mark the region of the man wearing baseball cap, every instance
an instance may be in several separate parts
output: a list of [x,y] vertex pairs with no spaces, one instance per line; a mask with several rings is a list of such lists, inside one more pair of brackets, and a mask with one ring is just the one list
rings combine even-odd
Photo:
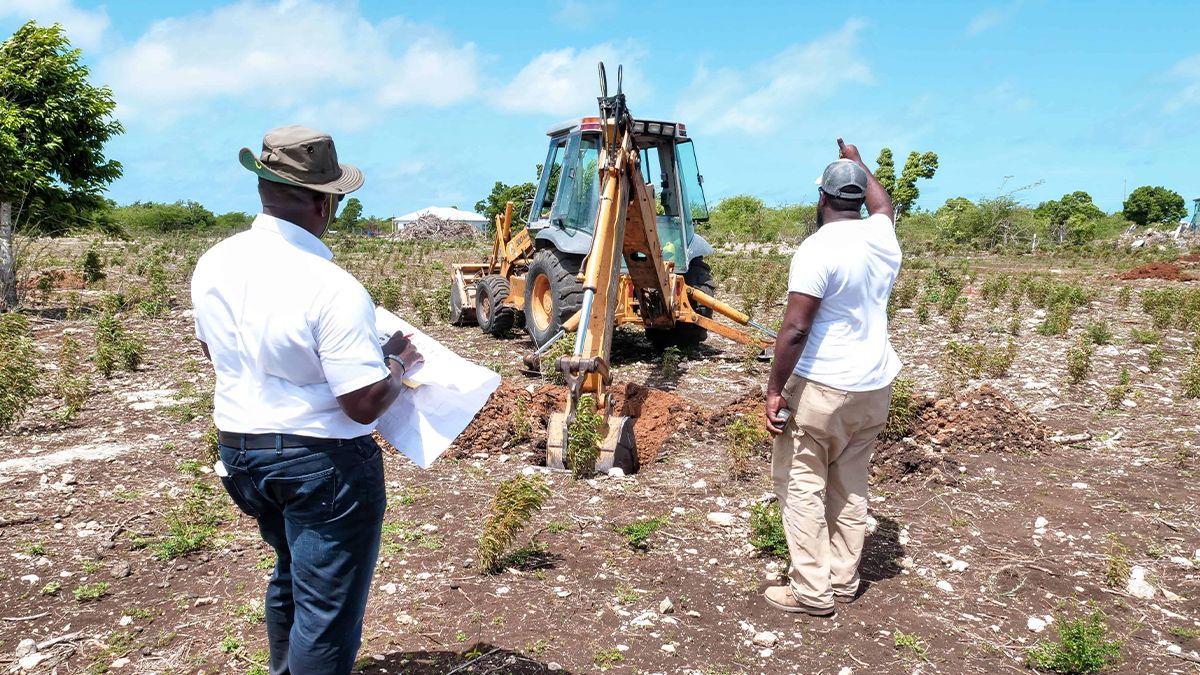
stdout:
[[[860,591],[858,568],[865,537],[869,462],[876,437],[887,421],[892,381],[902,366],[888,339],[886,305],[902,260],[893,222],[893,205],[887,192],[864,165],[857,149],[838,140],[841,158],[827,166],[818,183],[817,230],[800,245],[791,263],[787,309],[777,340],[766,395],[765,418],[775,436],[772,461],[773,482],[781,510],[791,561],[787,584],[768,588],[764,594],[768,604],[779,609],[819,616],[833,615],[835,601],[852,602]],[[860,215],[864,203],[870,216]]]
[[240,151],[240,164],[257,175],[262,209],[250,228],[219,243],[200,257],[191,280],[196,335],[216,372],[214,420],[219,432],[220,461],[214,468],[237,507],[256,520],[262,537],[275,551],[276,559],[265,602],[271,673],[350,673],[359,646],[366,601],[378,551],[386,501],[381,450],[370,436],[376,420],[401,392],[403,374],[422,358],[402,334],[380,346],[371,298],[359,282],[331,261],[332,252],[320,239],[334,218],[339,199],[363,186],[363,175],[356,167],[340,163],[330,135],[295,125],[269,130],[257,156],[247,147]]

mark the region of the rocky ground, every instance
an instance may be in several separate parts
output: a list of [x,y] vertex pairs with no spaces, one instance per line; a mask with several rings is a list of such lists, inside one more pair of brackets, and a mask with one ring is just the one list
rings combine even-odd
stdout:
[[[918,405],[916,427],[902,439],[881,444],[871,499],[872,528],[863,562],[865,593],[827,620],[777,613],[761,602],[761,591],[784,573],[782,561],[751,546],[750,511],[771,498],[766,455],[753,456],[748,477],[734,480],[727,469],[727,427],[742,414],[754,415],[767,367],[718,337],[669,374],[636,331],[621,331],[614,359],[626,399],[644,408],[641,433],[654,448],[639,475],[581,480],[540,467],[542,426],[560,391],[515,369],[529,345],[522,334],[498,342],[470,328],[430,325],[429,332],[459,352],[503,371],[505,385],[460,445],[425,472],[394,455],[387,461],[389,504],[383,547],[367,612],[360,666],[364,672],[443,673],[643,672],[648,673],[952,673],[1028,671],[1028,652],[1068,620],[1098,609],[1121,652],[1113,673],[1200,673],[1200,520],[1196,500],[1198,403],[1182,396],[1180,381],[1191,360],[1190,334],[1169,328],[1161,332],[1162,367],[1146,366],[1151,346],[1131,340],[1131,330],[1151,328],[1135,294],[1145,288],[1195,288],[1192,282],[1116,279],[1123,262],[1069,268],[1056,259],[988,259],[968,261],[981,276],[964,290],[971,309],[958,333],[937,313],[921,325],[913,308],[898,310],[892,330]],[[17,428],[0,438],[0,661],[14,672],[265,672],[261,596],[273,558],[249,518],[240,517],[203,460],[211,375],[193,340],[184,293],[176,293],[174,308],[155,319],[124,312],[126,329],[146,340],[145,364],[106,380],[93,372],[91,394],[81,413],[68,423],[54,418],[62,402],[45,394]],[[484,576],[473,565],[475,542],[496,484],[518,474],[543,474],[553,495],[518,541],[521,552],[501,574]],[[1041,336],[1042,309],[989,307],[977,294],[983,280],[1006,270],[1032,270],[1094,288],[1100,294],[1077,314],[1067,337]],[[1001,344],[1013,315],[1020,324],[1013,364],[1004,376],[973,378],[953,399],[939,400],[947,342]],[[89,340],[94,317],[65,318],[65,289],[35,302],[34,333],[49,379],[64,332]],[[1112,327],[1111,344],[1096,346],[1090,372],[1081,384],[1068,383],[1066,353],[1091,321]],[[654,518],[664,522],[638,549],[614,528]],[[1123,366],[1132,380],[1113,408],[1109,396]],[[105,290],[82,289],[82,303],[99,303]],[[176,557],[176,545],[202,536],[196,548]],[[108,290],[133,283],[113,269]],[[425,258],[426,265],[464,256],[462,252]],[[1135,300],[1123,309],[1118,295],[1127,286]],[[764,260],[764,273],[779,274],[778,264]]]

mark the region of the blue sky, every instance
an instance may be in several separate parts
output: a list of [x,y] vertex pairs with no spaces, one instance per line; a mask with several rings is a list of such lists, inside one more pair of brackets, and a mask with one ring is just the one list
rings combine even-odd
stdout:
[[921,183],[921,205],[933,209],[951,196],[985,197],[1036,183],[1016,196],[1032,203],[1082,188],[1105,210],[1119,210],[1124,191],[1144,184],[1165,185],[1192,199],[1200,194],[1200,3],[1022,0],[1003,2],[649,2],[536,0],[520,3],[299,0],[187,1],[0,0],[0,33],[9,34],[25,20],[61,21],[93,70],[93,81],[113,87],[126,132],[108,150],[126,169],[109,193],[116,201],[196,199],[216,211],[257,211],[254,181],[234,160],[243,145],[258,149],[265,129],[297,122],[332,132],[342,160],[361,166],[368,180],[358,195],[369,214],[394,215],[431,205],[470,207],[497,181],[528,181],[545,153],[545,129],[554,122],[595,111],[595,61],[624,62],[630,109],[638,116],[676,118],[689,125],[711,202],[738,193],[753,193],[771,204],[813,201],[813,177],[835,156],[837,135],[858,144],[870,163],[884,145],[903,158],[911,150],[934,150],[941,158],[937,176]]

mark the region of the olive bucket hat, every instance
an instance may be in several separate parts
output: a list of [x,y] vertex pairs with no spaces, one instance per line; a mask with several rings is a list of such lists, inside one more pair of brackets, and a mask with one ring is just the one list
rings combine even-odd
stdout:
[[261,154],[257,158],[249,148],[243,148],[238,155],[241,165],[265,180],[302,187],[327,194],[347,194],[360,188],[364,182],[363,173],[352,165],[338,163],[336,150],[331,136],[319,131],[296,125],[291,125],[273,129],[267,132],[263,139]]

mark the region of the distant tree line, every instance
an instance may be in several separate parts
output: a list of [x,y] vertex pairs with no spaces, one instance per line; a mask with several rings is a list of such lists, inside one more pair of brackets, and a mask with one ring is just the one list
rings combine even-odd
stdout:
[[[1143,186],[1130,193],[1121,211],[1106,213],[1095,205],[1088,192],[1076,191],[1033,206],[1022,203],[1018,198],[1021,190],[975,200],[962,197],[949,199],[935,210],[925,210],[897,201],[898,231],[903,241],[912,244],[964,246],[986,250],[1008,248],[1030,249],[1033,245],[1082,247],[1114,239],[1131,226],[1173,229],[1187,213],[1183,196],[1164,187]],[[716,241],[768,241],[801,239],[815,230],[815,205],[767,206],[761,199],[748,195],[735,195],[722,200],[712,209],[710,221],[699,230]],[[912,195],[912,188],[901,188],[901,197]]]

